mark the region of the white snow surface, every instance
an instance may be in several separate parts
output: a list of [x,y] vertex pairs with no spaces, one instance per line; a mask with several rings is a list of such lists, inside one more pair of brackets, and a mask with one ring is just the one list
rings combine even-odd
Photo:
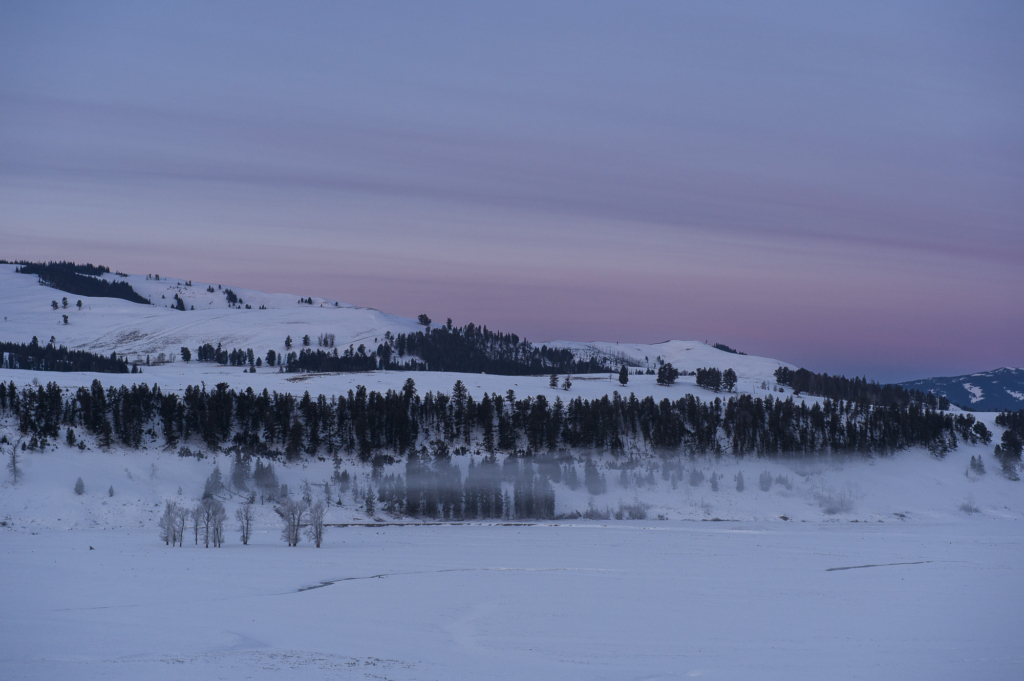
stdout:
[[[557,513],[642,502],[650,505],[648,520],[482,521],[434,524],[379,513],[370,520],[348,493],[330,509],[324,547],[286,548],[270,505],[259,506],[253,542],[243,547],[233,531],[225,548],[167,547],[159,541],[156,524],[166,498],[194,504],[215,464],[228,474],[228,457],[180,458],[154,445],[142,451],[55,448],[23,456],[23,481],[0,485],[0,582],[6,585],[0,628],[0,679],[272,679],[618,679],[723,678],[1018,679],[1024,672],[1024,657],[1015,641],[1024,619],[1024,511],[1020,484],[1002,478],[986,448],[963,445],[941,461],[920,450],[867,460],[766,461],[705,458],[684,461],[685,468],[723,476],[717,493],[706,480],[694,487],[685,480],[675,488],[656,474],[654,486],[621,486],[611,460],[602,463],[610,490],[597,498],[556,484]],[[303,480],[319,485],[330,478],[332,463],[315,459],[274,468],[295,494]],[[764,470],[791,481],[761,491],[756,480]],[[347,458],[341,465],[363,486],[370,470]],[[989,473],[967,474],[970,456],[984,454]],[[229,519],[242,497],[226,493]],[[87,487],[80,497],[72,489],[79,475]],[[735,475],[743,472],[746,490],[736,491]]]

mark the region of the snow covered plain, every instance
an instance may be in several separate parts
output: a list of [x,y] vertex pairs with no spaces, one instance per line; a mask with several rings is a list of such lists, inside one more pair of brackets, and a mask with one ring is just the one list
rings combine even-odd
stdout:
[[[22,457],[23,481],[0,484],[0,579],[4,594],[0,630],[0,679],[184,678],[586,679],[761,678],[1024,679],[1024,657],[1017,642],[1024,619],[1024,487],[999,475],[990,447],[963,443],[941,461],[918,449],[870,459],[817,458],[803,461],[683,457],[681,480],[674,486],[647,460],[623,482],[614,459],[601,460],[609,491],[596,497],[556,484],[557,514],[643,502],[650,519],[432,524],[377,513],[374,521],[347,495],[330,509],[325,546],[286,548],[270,506],[259,506],[253,543],[243,547],[233,532],[223,549],[168,548],[158,540],[156,524],[165,499],[194,503],[214,465],[228,474],[228,457],[179,458],[152,441],[141,451],[99,449],[87,436],[86,452],[60,445]],[[314,306],[296,303],[299,296],[233,289],[253,310],[230,309],[216,285],[130,277],[133,288],[159,303],[151,308],[117,300],[84,298],[81,312],[72,305],[66,327],[49,302],[64,295],[0,265],[0,339],[25,342],[35,335],[80,349],[142,357],[207,342],[281,351],[285,335],[336,333],[339,347],[421,327],[411,320],[314,297]],[[71,374],[0,370],[0,381],[56,383],[71,391],[99,377],[106,387],[145,381],[167,391],[202,382],[285,392],[336,395],[363,384],[372,390],[398,389],[411,376],[420,391],[448,391],[460,379],[475,397],[490,392],[593,398],[612,393],[715,399],[685,376],[673,387],[657,386],[651,376],[632,376],[624,389],[607,376],[578,376],[570,392],[549,389],[546,378],[409,372],[300,375],[178,362],[133,375]],[[711,366],[736,369],[741,391],[761,394],[780,361],[725,353],[699,342],[675,341],[662,344],[550,343],[645,362],[660,357],[685,370]],[[290,465],[275,463],[279,479],[295,491],[303,481],[322,485],[333,473],[331,462],[314,459]],[[161,306],[174,290],[197,309],[184,313]],[[364,484],[370,469],[347,458],[341,465]],[[983,456],[989,474],[967,474],[970,456]],[[767,471],[775,481],[768,491],[758,489],[758,476]],[[991,413],[976,416],[999,436]],[[80,475],[87,489],[80,497],[71,490]],[[722,476],[719,491],[710,489],[711,473]],[[739,472],[745,477],[745,491],[735,489]],[[229,518],[240,499],[226,500]]]
[[399,526],[334,528],[324,549],[282,547],[275,528],[262,528],[247,548],[233,542],[221,550],[160,546],[152,529],[4,534],[1,548],[5,611],[0,621],[0,676],[7,679],[270,679],[678,679],[698,676],[719,679],[1020,679],[1024,668],[1018,635],[1024,622],[1024,569],[1018,521],[895,524],[611,522],[516,525]]

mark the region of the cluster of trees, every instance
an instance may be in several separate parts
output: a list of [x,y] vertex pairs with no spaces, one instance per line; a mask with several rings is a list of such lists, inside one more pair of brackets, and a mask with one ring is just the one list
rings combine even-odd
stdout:
[[123,299],[131,302],[148,305],[150,301],[137,293],[127,282],[119,281],[112,282],[98,278],[111,270],[106,266],[78,265],[72,262],[52,262],[38,263],[21,262],[16,271],[20,273],[38,275],[40,283],[71,294],[95,297],[106,297]]
[[[159,521],[160,538],[169,546],[183,546],[187,528],[191,525],[195,544],[199,545],[201,540],[207,549],[212,545],[218,548],[222,546],[225,538],[225,530],[224,526],[227,516],[223,503],[211,496],[204,495],[203,499],[191,508],[180,504],[175,501],[166,501],[164,512]],[[251,523],[254,515],[249,507],[249,523],[243,523],[243,542],[247,544],[251,528]]]
[[894,404],[906,405],[914,402],[943,410],[949,409],[949,400],[944,397],[937,398],[934,394],[906,388],[893,384],[882,384],[862,378],[849,379],[844,376],[831,376],[825,373],[817,374],[804,369],[791,370],[781,366],[774,372],[777,384],[791,387],[796,394],[802,393],[884,407]]
[[0,342],[0,368],[37,370],[42,371],[76,372],[83,371],[110,373],[129,373],[129,366],[113,352],[109,357],[84,351],[70,350],[63,346],[56,346],[53,341],[44,346],[40,344],[37,337],[33,337],[32,341],[27,344]]
[[742,355],[746,355],[746,353],[741,352],[725,344],[716,342],[712,346],[717,349],[728,353]]
[[231,446],[246,454],[279,455],[295,458],[305,454],[352,452],[369,461],[382,454],[421,451],[424,442],[439,441],[463,454],[476,446],[486,452],[536,452],[572,448],[623,453],[629,446],[665,453],[716,454],[727,451],[737,454],[808,456],[824,452],[889,453],[919,444],[940,455],[956,447],[958,436],[954,416],[914,402],[877,408],[862,403],[828,399],[816,404],[744,395],[704,402],[689,394],[676,400],[614,395],[594,399],[550,400],[544,395],[519,399],[514,392],[486,394],[476,401],[459,381],[450,394],[429,392],[421,398],[411,378],[401,390],[381,393],[360,386],[343,396],[296,396],[274,392],[234,391],[225,382],[208,391],[205,386],[189,386],[182,397],[145,384],[104,389],[98,380],[67,398],[55,384],[17,391],[13,384],[0,388],[0,409],[16,414],[21,432],[55,439],[61,426],[86,428],[105,447],[115,440],[134,449],[161,436],[168,448],[195,439],[213,450]]
[[[382,361],[386,368],[509,375],[530,375],[608,372],[612,370],[596,358],[585,360],[577,359],[570,349],[561,348],[537,347],[516,335],[493,331],[470,323],[463,327],[454,327],[449,319],[446,325],[385,339],[386,349]],[[407,355],[418,357],[422,361],[400,362]]]
[[736,386],[737,380],[737,376],[735,372],[732,368],[726,369],[724,372],[717,368],[698,368],[695,373],[697,386],[717,392],[723,389],[728,392],[732,392]]
[[656,382],[658,385],[667,386],[673,385],[681,373],[670,363],[662,365],[658,367]]
[[1004,474],[1014,480],[1019,479],[1017,471],[1022,459],[1022,451],[1024,451],[1024,410],[1019,410],[1015,412],[1008,411],[1000,413],[996,418],[996,424],[1006,428],[1001,439],[1001,444],[996,446],[994,454],[1002,465]]

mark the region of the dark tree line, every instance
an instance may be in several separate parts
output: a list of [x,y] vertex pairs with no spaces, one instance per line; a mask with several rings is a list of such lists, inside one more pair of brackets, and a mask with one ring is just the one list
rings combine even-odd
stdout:
[[695,372],[697,386],[717,392],[724,389],[728,392],[732,392],[736,385],[737,381],[737,376],[734,370],[730,368],[723,372],[717,368],[712,367],[710,368],[698,368]]
[[906,405],[913,402],[944,410],[949,408],[949,402],[947,398],[913,389],[909,390],[901,386],[893,384],[882,384],[862,378],[847,378],[843,376],[831,376],[825,373],[817,374],[804,369],[791,370],[785,367],[780,367],[775,371],[776,383],[792,388],[794,392],[879,406],[888,406],[892,404]]
[[543,346],[537,347],[515,334],[498,332],[471,323],[463,327],[453,327],[449,319],[448,325],[407,334],[401,334],[387,341],[382,361],[389,368],[403,368],[402,359],[407,355],[418,357],[422,362],[411,364],[408,368],[435,371],[496,374],[501,375],[530,375],[608,372],[613,370],[596,359],[580,360],[568,349]]
[[106,266],[80,265],[70,262],[29,263],[24,262],[15,270],[20,273],[38,275],[40,283],[65,292],[83,296],[116,298],[147,305],[151,304],[149,300],[141,296],[126,282],[117,281],[111,282],[98,277],[111,271]]
[[29,344],[0,342],[0,368],[69,372],[83,371],[109,373],[129,373],[128,365],[117,357],[116,353],[112,353],[109,357],[84,351],[70,350],[63,346],[56,346],[52,343],[43,346],[39,344],[38,338],[34,337]]
[[514,392],[486,394],[476,401],[459,381],[450,394],[429,392],[420,397],[411,378],[401,390],[381,393],[359,386],[342,396],[296,396],[275,392],[235,391],[222,382],[212,390],[190,385],[181,396],[144,385],[104,389],[98,380],[63,398],[55,385],[17,391],[13,384],[0,389],[1,407],[16,414],[21,432],[55,439],[54,424],[85,428],[105,446],[115,441],[134,448],[157,441],[170,448],[188,442],[202,442],[209,449],[235,448],[247,455],[282,456],[292,459],[308,454],[348,452],[382,465],[389,457],[419,451],[428,443],[460,455],[472,450],[537,453],[569,449],[621,453],[641,448],[667,456],[683,453],[776,456],[812,456],[823,453],[891,453],[913,446],[924,446],[939,456],[958,446],[957,423],[953,416],[915,402],[880,407],[828,399],[815,404],[742,394],[723,400],[703,401],[689,394],[674,401],[615,394],[595,399],[549,400],[543,395],[518,399]]

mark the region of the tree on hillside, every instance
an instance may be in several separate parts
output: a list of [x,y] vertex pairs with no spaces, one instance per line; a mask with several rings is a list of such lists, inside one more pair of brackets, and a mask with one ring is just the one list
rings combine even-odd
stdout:
[[736,385],[737,381],[737,376],[735,372],[732,368],[729,368],[724,371],[722,375],[722,387],[728,392],[732,392]]
[[679,371],[673,367],[672,363],[668,363],[658,368],[656,381],[658,385],[667,386],[673,385],[679,375]]
[[183,346],[180,353],[183,361],[187,363],[191,360],[192,356],[191,352],[189,348]]
[[215,466],[214,470],[208,478],[204,486],[203,499],[211,498],[223,491],[224,487],[221,472],[219,466]]
[[285,340],[285,348],[287,349],[291,349],[293,341],[290,335],[288,335]]
[[302,339],[302,343],[304,347],[309,347],[311,341],[310,337],[308,334],[304,335]]
[[433,321],[425,314],[420,314],[417,318],[418,323],[424,326],[429,326]]
[[16,442],[12,442],[10,445],[7,467],[8,471],[11,476],[12,484],[16,485],[20,480],[22,473],[19,464],[19,450],[22,444],[23,438],[19,438]]
[[621,385],[625,386],[628,382],[628,371],[627,367],[623,364],[620,369],[618,379]]

